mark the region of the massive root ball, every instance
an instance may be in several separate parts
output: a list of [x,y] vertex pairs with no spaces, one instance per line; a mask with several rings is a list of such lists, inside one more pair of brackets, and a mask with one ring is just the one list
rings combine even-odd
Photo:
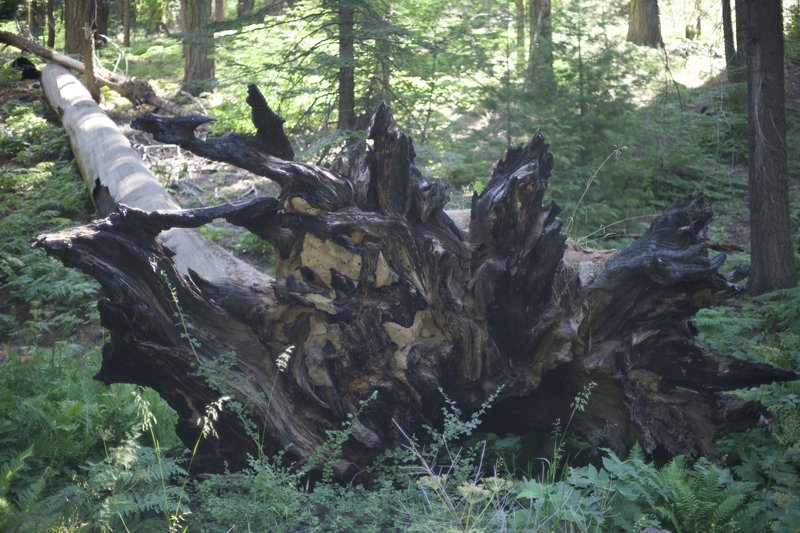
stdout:
[[[81,228],[41,237],[38,242],[50,253],[98,278],[105,290],[100,314],[111,335],[98,379],[138,383],[155,388],[180,413],[180,436],[193,445],[205,406],[224,396],[242,407],[223,410],[215,437],[204,440],[204,458],[217,464],[243,465],[248,452],[285,450],[304,461],[325,441],[327,432],[358,413],[339,465],[342,476],[405,440],[402,433],[423,435],[423,425],[438,423],[445,394],[469,412],[500,391],[484,427],[497,432],[548,431],[556,417],[565,417],[576,394],[591,382],[597,386],[586,411],[577,415],[573,427],[595,443],[620,451],[639,440],[649,454],[713,455],[712,439],[729,429],[758,421],[760,409],[725,396],[722,391],[778,380],[796,379],[793,373],[716,354],[698,341],[688,320],[698,311],[737,290],[716,272],[723,258],[710,258],[703,239],[712,211],[701,195],[678,200],[630,247],[615,253],[585,249],[565,241],[556,204],[543,201],[554,161],[540,132],[526,145],[507,150],[483,192],[473,198],[467,232],[445,213],[446,187],[424,178],[414,164],[413,141],[395,126],[388,106],[378,107],[364,147],[347,174],[291,160],[293,152],[281,124],[254,86],[248,96],[258,133],[200,140],[192,133],[205,117],[140,117],[134,126],[206,157],[235,164],[277,181],[282,189],[280,196],[203,209],[146,212],[119,206],[111,216]],[[207,279],[193,272],[184,275],[157,236],[168,227],[196,227],[219,217],[242,226],[270,242],[278,252],[275,280]],[[292,354],[285,371],[275,360],[288,349]]]

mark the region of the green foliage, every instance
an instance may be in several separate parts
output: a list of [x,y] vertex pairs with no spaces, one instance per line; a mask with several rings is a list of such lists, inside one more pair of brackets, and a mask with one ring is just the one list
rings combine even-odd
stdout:
[[[54,349],[32,347],[19,351],[9,346],[0,377],[0,407],[6,415],[0,424],[0,463],[8,461],[14,453],[34,443],[33,451],[26,460],[26,471],[15,478],[20,482],[28,482],[46,471],[54,483],[72,478],[85,461],[103,457],[105,449],[121,441],[140,417],[137,407],[130,399],[137,389],[129,386],[108,387],[91,379],[95,369],[99,364],[99,352],[97,348],[89,350],[78,344],[58,344]],[[170,428],[176,417],[152,391],[145,391],[144,395],[158,407],[161,423],[158,430],[164,442],[172,446],[177,442]]]
[[764,326],[773,330],[783,330],[794,333],[796,335],[800,334],[800,288],[796,287],[794,288],[776,291],[762,295],[754,300],[764,306],[759,310],[763,317]]
[[0,110],[0,119],[6,127],[5,135],[0,138],[0,160],[8,160],[30,165],[46,159],[65,158],[69,153],[69,145],[63,129],[48,122],[43,116],[43,110],[41,104],[33,104],[11,101]]
[[699,330],[701,339],[713,346],[721,353],[732,355],[742,358],[752,357],[756,340],[751,332],[757,331],[762,323],[761,319],[753,315],[751,306],[746,303],[744,308],[739,309],[728,306],[722,306],[704,309],[700,310],[695,316],[692,321]]
[[[744,400],[757,401],[769,409],[772,419],[767,427],[753,428],[744,433],[727,436],[717,443],[724,453],[725,461],[739,480],[755,484],[753,506],[761,512],[762,531],[797,531],[797,525],[800,521],[800,421],[800,383],[775,383],[737,393]],[[745,302],[741,308],[723,307],[701,312],[696,322],[704,340],[716,349],[742,357],[753,358],[789,369],[800,369],[800,324],[797,318],[800,305],[800,289],[796,288],[766,294]]]
[[178,483],[188,475],[175,459],[159,457],[157,449],[141,445],[137,439],[138,435],[133,435],[117,446],[109,449],[107,457],[100,461],[86,463],[86,484],[67,486],[48,499],[49,511],[74,524],[91,524],[95,530],[112,532],[121,530],[145,532],[157,530],[179,530],[189,512],[184,486]]
[[786,24],[786,33],[785,37],[786,57],[787,61],[796,65],[800,63],[800,6],[794,5],[789,8],[790,16]]
[[[0,289],[12,306],[0,307],[0,339],[10,335],[35,338],[55,328],[74,329],[83,324],[86,317],[94,313],[93,296],[97,290],[97,284],[77,271],[63,267],[58,261],[47,259],[42,251],[30,249],[30,240],[39,233],[67,226],[69,217],[85,212],[87,204],[86,194],[74,165],[50,162],[35,162],[42,158],[54,159],[65,156],[68,145],[63,130],[54,127],[41,118],[42,105],[11,103],[1,109],[0,114],[13,133],[0,139],[0,149],[11,161],[0,167]],[[28,317],[34,318],[22,329],[21,323]],[[19,167],[17,161],[28,166]]]
[[263,263],[274,263],[275,253],[270,243],[263,239],[252,233],[246,233],[233,247],[244,255],[250,257]]

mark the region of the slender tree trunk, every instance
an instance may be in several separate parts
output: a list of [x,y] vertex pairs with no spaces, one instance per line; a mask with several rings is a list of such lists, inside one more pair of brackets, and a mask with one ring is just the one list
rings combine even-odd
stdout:
[[352,131],[356,129],[355,101],[355,76],[354,10],[349,0],[340,0],[338,7],[339,51],[340,64],[338,78],[339,83],[338,92],[338,117],[337,128],[341,131]]
[[225,0],[214,0],[214,20],[220,22],[225,20]]
[[553,84],[554,77],[553,72],[552,31],[552,9],[550,0],[531,0],[529,12],[530,34],[527,79],[529,85],[535,84],[540,88],[549,89]]
[[210,88],[213,83],[215,74],[213,34],[209,32],[207,25],[211,18],[211,5],[210,0],[182,0],[182,15],[185,35],[183,48],[185,67],[183,89],[195,95]]
[[131,38],[130,40],[131,32],[131,7],[130,0],[123,0],[123,5],[122,9],[123,13],[123,18],[124,46],[129,47],[131,43]]
[[722,0],[722,17],[724,44],[727,76],[729,81],[733,82],[735,77],[733,70],[735,69],[736,53],[733,30],[731,7],[731,0]]
[[47,0],[46,9],[46,17],[48,30],[47,39],[47,45],[50,49],[55,47],[55,34],[56,30],[55,23],[55,13],[54,15],[55,8],[54,4],[56,0]]
[[96,33],[108,36],[109,7],[108,0],[94,0],[95,5],[95,9],[93,22],[95,25]]
[[751,268],[748,287],[754,295],[796,285],[795,265],[791,242],[788,194],[788,182],[786,174],[786,143],[783,20],[780,0],[744,0],[744,26],[747,36],[744,42],[747,62],[749,163],[749,186],[751,233]]
[[660,20],[658,4],[657,0],[631,0],[630,5],[629,27],[628,29],[627,40],[635,44],[648,46],[656,48],[663,45],[660,24]]

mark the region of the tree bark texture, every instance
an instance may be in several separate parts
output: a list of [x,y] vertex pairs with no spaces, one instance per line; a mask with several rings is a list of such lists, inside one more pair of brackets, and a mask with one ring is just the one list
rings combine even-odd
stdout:
[[225,20],[225,0],[214,0],[214,21],[221,22]]
[[751,269],[748,286],[754,295],[796,285],[795,264],[791,240],[788,192],[788,179],[786,173],[786,136],[784,70],[784,49],[781,1],[777,0],[745,0],[747,37],[745,41],[747,64],[749,165],[749,197],[751,232]]
[[211,20],[211,5],[210,0],[181,0],[184,34],[183,50],[185,70],[184,74],[183,89],[192,94],[196,95],[210,88],[214,81],[215,74],[213,33],[208,29],[208,24]]
[[86,23],[91,24],[94,18],[94,5],[93,0],[71,0],[64,3],[64,8],[65,30],[65,49],[66,53],[80,56],[83,50],[84,32],[84,27]]
[[[192,446],[202,430],[200,420],[209,404],[226,403],[216,423],[219,438],[204,439],[200,459],[206,466],[245,465],[248,453],[284,451],[302,463],[314,462],[328,432],[352,420],[352,436],[343,446],[336,471],[347,480],[381,452],[405,442],[404,433],[424,438],[424,426],[440,422],[445,394],[469,413],[498,392],[485,428],[500,432],[548,431],[557,417],[564,419],[576,394],[591,381],[597,386],[586,413],[579,413],[572,425],[595,444],[621,451],[638,440],[651,455],[713,455],[713,437],[752,424],[765,415],[760,406],[723,395],[723,391],[775,380],[795,380],[795,373],[719,355],[697,341],[690,319],[697,310],[728,296],[738,288],[717,272],[725,256],[709,257],[703,238],[712,213],[702,196],[679,200],[633,245],[616,253],[586,249],[566,242],[556,204],[543,202],[554,159],[539,132],[526,145],[511,148],[497,164],[484,192],[473,197],[468,225],[460,227],[443,209],[448,197],[444,184],[425,179],[415,165],[412,140],[395,127],[389,107],[379,106],[356,162],[345,176],[325,167],[295,162],[279,118],[253,85],[247,97],[258,133],[201,139],[192,132],[206,117],[139,117],[132,126],[203,156],[241,166],[278,182],[281,196],[200,209],[145,211],[118,205],[110,216],[87,226],[39,237],[37,244],[67,264],[88,272],[102,283],[105,297],[99,304],[102,322],[110,332],[98,378],[108,383],[133,382],[153,387],[178,411],[180,436]],[[277,251],[276,278],[264,287],[232,278],[211,280],[191,271],[185,277],[175,265],[176,256],[156,236],[168,228],[200,226],[220,217],[269,241]]]
[[97,34],[107,36],[109,31],[109,26],[108,26],[110,11],[108,0],[94,0],[95,7],[94,12],[93,23]]
[[123,27],[123,44],[125,47],[129,47],[131,43],[131,5],[130,0],[123,0],[122,5]]
[[722,0],[722,15],[723,35],[726,65],[726,69],[728,80],[732,82],[736,81],[736,77],[734,70],[736,67],[736,49],[734,39],[731,5],[731,0]]
[[653,47],[657,47],[662,46],[663,42],[661,32],[659,10],[657,0],[631,0],[630,4],[629,23],[627,36],[627,40],[635,44]]
[[82,55],[85,59],[84,64],[84,78],[86,86],[95,102],[100,103],[102,99],[102,95],[95,75],[95,31],[88,22],[84,26],[84,32],[83,51]]
[[55,20],[55,0],[47,0],[46,5],[46,18],[48,31],[47,36],[47,47],[51,48],[51,49],[55,47],[55,35],[56,31]]

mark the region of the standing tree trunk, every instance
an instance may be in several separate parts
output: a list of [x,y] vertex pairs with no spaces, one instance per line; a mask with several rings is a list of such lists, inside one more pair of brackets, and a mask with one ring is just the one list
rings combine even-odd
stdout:
[[240,18],[250,14],[254,8],[254,0],[238,0],[237,5],[237,17]]
[[786,144],[783,20],[780,0],[744,0],[744,17],[746,37],[744,44],[747,61],[749,168],[749,196],[751,231],[751,268],[748,287],[754,295],[778,289],[792,287],[796,285],[795,264],[791,241],[788,194],[788,182],[786,174]]
[[724,45],[727,77],[730,82],[734,82],[736,77],[734,71],[736,67],[736,52],[733,29],[731,6],[731,0],[722,0],[722,18]]
[[529,18],[530,30],[530,37],[527,76],[528,85],[537,87],[547,95],[554,85],[552,39],[552,13],[551,0],[530,0]]
[[214,0],[214,21],[221,22],[225,20],[225,0]]
[[55,5],[54,7],[55,0],[47,0],[46,7],[46,18],[48,31],[47,38],[47,47],[51,49],[55,47],[55,35],[56,31],[55,18]]
[[211,18],[211,5],[210,0],[181,0],[184,35],[183,51],[185,63],[183,89],[192,94],[196,95],[213,87],[215,74],[213,33],[207,28]]
[[84,27],[87,23],[91,24],[94,18],[94,4],[93,0],[71,0],[65,2],[64,6],[65,22],[65,49],[66,53],[80,56],[83,50],[84,34]]
[[107,36],[109,29],[108,23],[109,19],[109,13],[110,13],[108,0],[94,0],[95,6],[94,18],[93,22],[95,27],[96,34]]
[[130,47],[131,41],[131,8],[132,8],[130,0],[123,0],[122,8],[123,16],[123,43],[125,47]]
[[663,45],[660,23],[659,9],[657,0],[631,0],[630,4],[629,25],[627,36],[627,40],[635,44],[648,46],[656,48]]
[[355,54],[354,21],[355,12],[351,0],[339,0],[338,5],[339,56],[338,91],[338,114],[337,129],[341,131],[352,132],[356,129],[355,98]]

